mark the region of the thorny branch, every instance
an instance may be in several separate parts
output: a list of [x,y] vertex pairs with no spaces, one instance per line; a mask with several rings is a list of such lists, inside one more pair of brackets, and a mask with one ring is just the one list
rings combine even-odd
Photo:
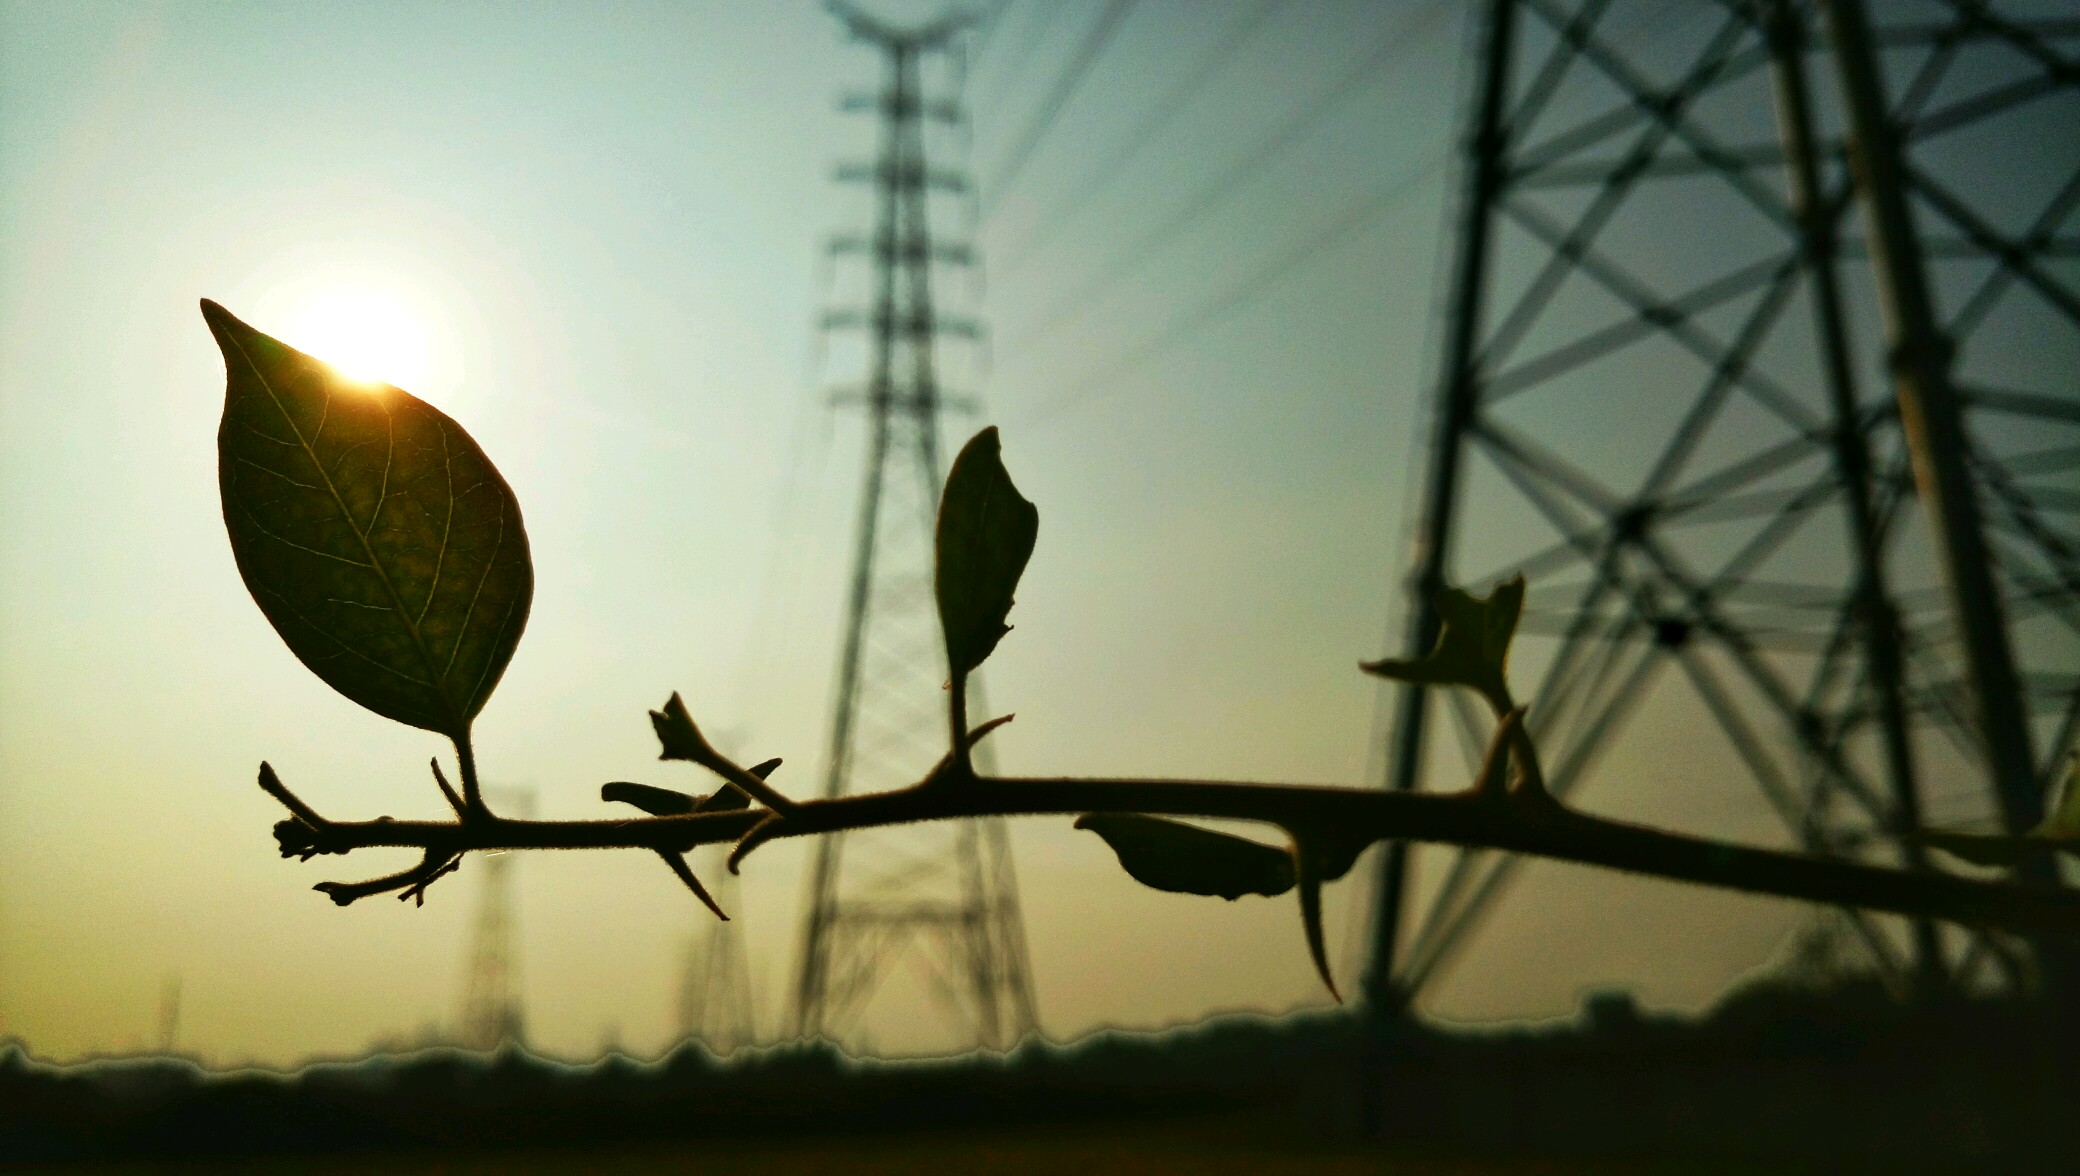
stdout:
[[[414,847],[425,851],[421,863],[397,874],[358,883],[324,883],[316,887],[341,905],[390,890],[414,899],[469,852],[532,849],[642,849],[658,853],[702,900],[715,907],[682,858],[698,845],[737,842],[730,868],[766,840],[948,819],[1105,813],[1246,820],[1364,840],[1407,839],[1528,854],[1718,887],[2025,933],[2080,934],[2080,892],[1889,868],[1746,846],[1638,826],[1568,810],[1539,787],[1535,755],[1515,710],[1508,710],[1496,731],[1496,748],[1472,788],[1460,793],[1394,793],[1336,787],[1204,780],[979,776],[952,754],[917,784],[893,791],[790,802],[759,776],[738,766],[700,740],[699,761],[725,780],[779,805],[707,809],[689,798],[688,811],[635,818],[567,821],[515,820],[460,812],[455,821],[335,821],[322,817],[284,786],[268,764],[260,767],[260,786],[292,812],[273,829],[283,855],[305,858],[375,847]],[[679,758],[667,730],[685,711],[670,705],[658,718],[667,758]],[[1517,776],[1506,792],[1500,788],[1503,743],[1516,753]],[[971,742],[1000,719],[970,735]]]

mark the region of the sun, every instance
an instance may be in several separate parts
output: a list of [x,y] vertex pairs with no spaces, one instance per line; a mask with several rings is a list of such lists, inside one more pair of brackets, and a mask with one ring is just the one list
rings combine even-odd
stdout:
[[326,286],[309,291],[288,315],[284,341],[329,364],[349,379],[369,383],[385,383],[424,393],[435,372],[435,347],[426,316],[411,300],[394,290],[371,284]]

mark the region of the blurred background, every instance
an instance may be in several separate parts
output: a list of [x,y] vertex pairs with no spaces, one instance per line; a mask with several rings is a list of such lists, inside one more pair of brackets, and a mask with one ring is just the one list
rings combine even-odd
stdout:
[[[445,810],[423,767],[440,741],[360,711],[299,666],[246,596],[222,532],[213,466],[223,367],[195,306],[205,296],[297,347],[416,392],[463,423],[499,465],[525,509],[538,580],[529,632],[475,731],[485,779],[554,819],[604,816],[597,785],[617,778],[706,791],[689,767],[659,764],[645,712],[674,692],[740,761],[786,757],[776,782],[802,796],[823,782],[866,442],[857,390],[870,353],[831,313],[869,298],[872,267],[830,243],[871,225],[875,187],[833,176],[877,151],[876,114],[840,102],[883,86],[884,58],[814,3],[3,3],[0,16],[0,1031],[50,1059],[172,1048],[214,1065],[275,1064],[458,1037],[493,901],[501,970],[531,1047],[556,1056],[661,1052],[678,1041],[707,916],[657,863],[637,854],[536,854],[470,862],[419,908],[374,900],[339,911],[308,886],[397,868],[376,853],[302,864],[278,859],[267,829],[281,814],[252,782],[263,757],[324,814],[432,818]],[[1472,5],[1345,0],[992,3],[923,70],[926,90],[966,114],[926,129],[926,158],[971,182],[930,199],[933,231],[975,251],[934,286],[941,309],[982,325],[937,353],[947,448],[997,423],[1011,473],[1042,513],[1040,540],[987,688],[1019,720],[991,738],[1007,773],[1184,776],[1380,786],[1392,702],[1355,664],[1400,649],[1411,530],[1425,466],[1481,21]],[[1039,1029],[1051,1037],[1324,1005],[1289,898],[1222,903],[1149,891],[1124,877],[1104,843],[1055,819],[1009,824]],[[1569,1017],[1586,989],[1617,984],[1654,1009],[1701,1009],[1743,976],[1793,958],[1815,914],[1795,904],[1537,863],[1417,994],[1421,1012],[1451,1022]],[[1595,811],[1767,845],[1800,843],[1696,695],[1646,684],[1573,798]],[[753,1041],[787,1034],[810,852],[783,842],[749,861],[736,898]],[[1612,479],[1662,446],[1650,368],[1594,376],[1627,394],[1547,400],[1519,425]],[[1977,144],[1963,161],[1995,188],[2069,184],[2071,91],[2034,128]],[[1716,4],[1617,4],[1599,34],[1674,73],[1726,20]],[[1677,195],[1626,222],[1640,256],[1690,249],[1737,269],[1746,238],[1704,198]],[[1995,808],[1966,754],[1929,752],[1928,820],[1985,828]],[[851,1048],[913,1054],[965,1044],[919,1004],[896,1006],[847,1030]],[[1338,972],[1355,978],[1369,950],[1374,851],[1328,899]],[[1987,350],[2072,398],[2076,338],[2024,325]],[[1461,534],[1458,573],[1492,578],[1539,547],[1505,512]],[[2056,700],[2074,696],[2075,630],[2055,612],[2024,644]],[[1937,593],[1927,541],[1909,536],[1893,554],[1906,592]],[[2065,456],[2038,476],[2071,496],[2071,442],[2019,437]],[[1875,364],[1884,339],[1873,308],[1857,311],[1857,350]],[[1416,856],[1416,900],[1442,885],[1450,855]],[[2038,759],[2055,764],[2073,732],[2051,707]],[[1840,562],[1839,528],[1784,559]],[[1723,460],[1766,445],[1764,425],[1739,424]],[[2075,254],[2048,252],[2048,280],[2071,287]],[[1457,770],[1459,748],[1437,739],[1435,787]],[[894,23],[929,19],[937,5],[877,6]],[[1586,117],[1607,95],[1556,101]]]

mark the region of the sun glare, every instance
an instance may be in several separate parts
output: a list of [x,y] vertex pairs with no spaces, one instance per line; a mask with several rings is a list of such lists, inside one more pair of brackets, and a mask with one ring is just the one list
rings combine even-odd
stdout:
[[422,395],[434,373],[433,344],[425,316],[395,292],[371,286],[343,286],[314,291],[287,318],[286,342],[329,364],[350,379],[372,383],[388,383]]

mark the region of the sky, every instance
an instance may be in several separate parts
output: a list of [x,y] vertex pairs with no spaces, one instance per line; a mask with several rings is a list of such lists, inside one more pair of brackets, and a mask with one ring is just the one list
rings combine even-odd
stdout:
[[[195,306],[203,296],[322,358],[356,305],[387,315],[393,377],[463,423],[502,470],[524,507],[538,585],[527,635],[475,732],[486,780],[532,791],[541,816],[600,816],[597,784],[616,778],[695,788],[687,769],[659,764],[645,713],[674,690],[734,754],[787,757],[783,787],[820,780],[862,446],[858,414],[829,395],[857,376],[857,346],[816,329],[861,279],[822,251],[831,235],[864,229],[868,206],[831,169],[872,149],[872,123],[835,100],[878,83],[878,62],[813,3],[0,3],[0,1029],[59,1059],[155,1046],[168,978],[182,991],[178,1046],[220,1065],[344,1055],[454,1022],[482,870],[441,882],[422,909],[377,900],[338,910],[308,887],[396,868],[378,853],[300,865],[276,857],[268,829],[281,813],[252,783],[263,758],[323,813],[435,817],[443,807],[423,768],[440,742],[356,708],[299,666],[248,598],[223,535],[213,469],[223,366]],[[934,204],[942,232],[976,241],[985,264],[940,293],[989,325],[990,348],[946,355],[949,386],[981,407],[945,421],[949,439],[998,423],[1008,467],[1043,519],[1009,637],[989,665],[991,701],[1020,718],[994,738],[1005,771],[1377,783],[1380,695],[1354,665],[1391,647],[1447,245],[1451,148],[1470,36],[1457,5],[1287,0],[1237,43],[1214,83],[1122,160],[1117,154],[1169,91],[1256,12],[1256,5],[1145,0],[1131,9],[1009,184],[996,188],[1099,8],[1018,0],[938,88],[963,83],[972,126],[933,140],[934,157],[982,177],[980,201]],[[1068,821],[1023,820],[1012,827],[1043,1030],[1052,1036],[1323,1005],[1290,899],[1224,902],[1144,891]],[[1541,864],[1424,1006],[1466,1022],[1567,1015],[1588,988],[1627,986],[1651,1007],[1696,1008],[1780,954],[1807,912],[1788,904]],[[519,966],[533,1043],[564,1056],[668,1045],[679,969],[704,915],[658,863],[630,854],[532,854],[515,863]],[[1598,809],[1772,843],[1784,835],[1676,700],[1633,726],[1586,794]],[[783,843],[748,862],[738,900],[764,1030],[782,1023],[807,854]],[[1346,979],[1363,960],[1364,884],[1331,893],[1330,936]],[[1263,167],[1247,151],[1326,93],[1334,99]],[[930,1049],[933,1030],[897,1019],[872,1030],[877,1046]],[[1189,217],[1192,195],[1232,171],[1234,188]]]

